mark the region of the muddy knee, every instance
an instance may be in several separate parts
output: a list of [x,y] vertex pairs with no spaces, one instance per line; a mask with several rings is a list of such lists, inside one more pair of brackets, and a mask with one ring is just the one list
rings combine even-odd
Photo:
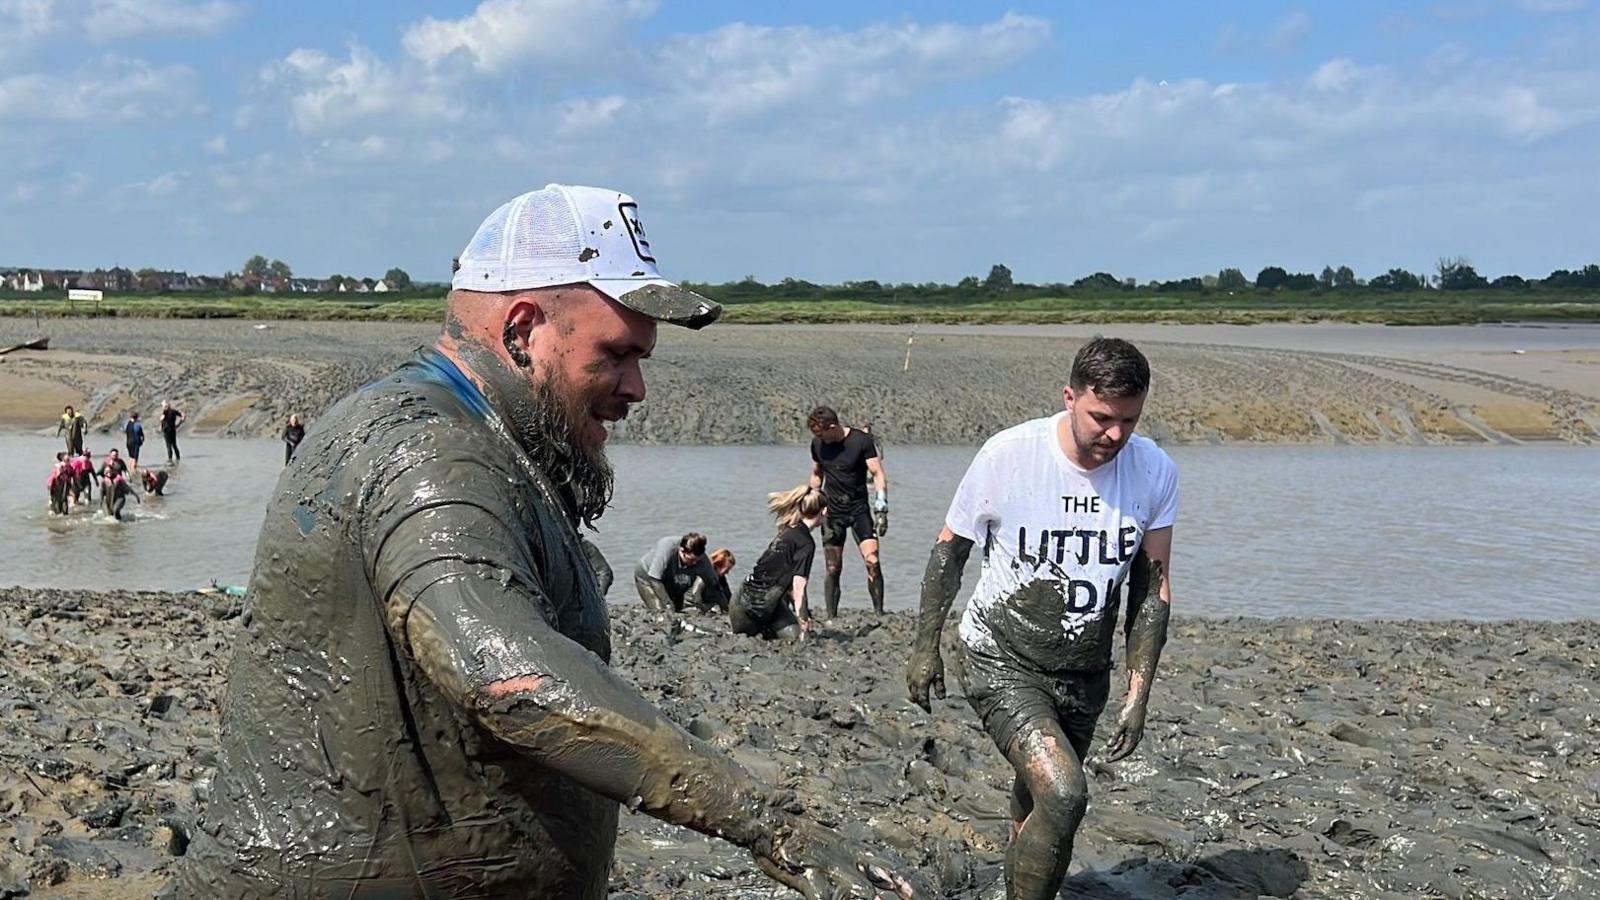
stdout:
[[1029,791],[1032,807],[1028,820],[1031,827],[1035,822],[1063,838],[1071,837],[1087,810],[1088,792],[1086,781],[1081,770],[1069,773],[1060,773],[1060,777],[1051,777],[1044,785],[1030,784]]
[[828,547],[825,551],[825,565],[827,574],[835,577],[839,575],[842,569],[842,548]]
[[869,581],[876,581],[880,579],[881,575],[881,567],[876,553],[872,553],[865,558],[865,566],[867,577]]

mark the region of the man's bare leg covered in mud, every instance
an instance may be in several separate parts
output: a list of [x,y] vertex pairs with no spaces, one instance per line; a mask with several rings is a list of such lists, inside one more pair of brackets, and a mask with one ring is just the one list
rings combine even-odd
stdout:
[[642,362],[654,347],[658,321],[700,328],[718,317],[716,305],[659,278],[632,199],[613,191],[553,186],[518,197],[489,216],[464,252],[446,305],[445,333],[390,374],[341,400],[310,429],[267,508],[250,585],[251,617],[238,632],[223,703],[214,787],[176,874],[175,895],[187,898],[604,898],[622,806],[746,847],[764,873],[809,897],[915,895],[915,878],[806,816],[791,794],[758,780],[730,757],[682,730],[608,666],[612,649],[607,609],[579,529],[599,519],[612,497],[606,426],[645,398]]
[[917,634],[906,676],[910,698],[931,711],[930,695],[946,696],[939,636],[973,546],[984,545],[983,573],[959,626],[962,687],[984,727],[1014,768],[1012,841],[1006,858],[1007,898],[1042,900],[1056,897],[1070,865],[1073,841],[1088,804],[1083,764],[1109,693],[1111,650],[1117,615],[1117,593],[1126,587],[1127,693],[1104,757],[1113,762],[1133,753],[1142,739],[1146,707],[1166,636],[1171,597],[1166,577],[1178,496],[1176,467],[1154,444],[1133,434],[1149,383],[1148,365],[1130,343],[1097,337],[1078,353],[1064,397],[1066,412],[999,432],[983,446],[959,486],[925,572]]
[[[822,526],[825,571],[824,600],[827,620],[838,617],[844,548],[847,536],[853,533],[866,570],[869,597],[876,613],[884,612],[884,580],[879,558],[880,540],[888,531],[887,477],[878,454],[875,440],[866,431],[843,426],[833,408],[820,405],[808,415],[808,426],[814,437],[811,447],[813,466],[809,484],[822,490],[829,513]],[[869,499],[868,480],[875,492]]]

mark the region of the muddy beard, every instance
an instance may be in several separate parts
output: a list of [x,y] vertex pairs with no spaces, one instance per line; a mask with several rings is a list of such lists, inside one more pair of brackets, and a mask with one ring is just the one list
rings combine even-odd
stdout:
[[572,391],[554,370],[550,369],[534,388],[526,419],[518,424],[525,432],[518,435],[528,453],[555,485],[574,516],[585,525],[592,526],[602,515],[612,499],[614,474],[602,444],[588,442],[584,436],[594,399]]
[[517,442],[555,487],[573,520],[592,526],[603,514],[613,495],[613,470],[605,454],[603,444],[585,441],[585,428],[591,409],[600,407],[601,398],[578,393],[554,366],[534,361],[542,376],[531,385],[524,370],[510,369],[482,345],[464,344],[461,351],[476,373],[488,383],[492,402]]

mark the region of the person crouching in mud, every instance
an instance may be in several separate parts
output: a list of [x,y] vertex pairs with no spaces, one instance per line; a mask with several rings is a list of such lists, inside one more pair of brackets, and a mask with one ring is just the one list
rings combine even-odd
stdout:
[[762,782],[728,756],[681,729],[608,666],[612,648],[607,610],[577,531],[603,514],[613,491],[605,428],[646,397],[641,361],[652,353],[659,321],[698,329],[716,320],[721,307],[661,278],[633,199],[610,189],[552,185],[508,201],[484,221],[463,252],[447,298],[444,334],[388,375],[342,399],[310,428],[267,506],[250,585],[251,621],[239,631],[222,709],[215,781],[169,895],[187,898],[605,898],[621,806],[748,848],[763,872],[808,897],[915,895],[913,880],[799,811],[792,795]]
[[706,536],[696,532],[690,532],[679,537],[667,536],[658,540],[636,565],[634,576],[635,586],[641,600],[647,608],[657,612],[682,612],[686,604],[701,607],[708,589],[715,593],[718,576],[706,554]]
[[779,531],[753,567],[730,606],[730,626],[735,633],[802,641],[810,632],[810,620],[803,615],[807,584],[815,554],[816,543],[811,533],[828,513],[821,490],[812,485],[801,485],[789,491],[768,494],[768,508],[778,523]]
[[1146,705],[1167,631],[1171,594],[1166,579],[1178,502],[1178,469],[1163,450],[1135,432],[1151,379],[1145,357],[1127,341],[1096,337],[1079,350],[1063,393],[1066,411],[1001,431],[982,446],[958,487],[926,569],[916,641],[907,676],[910,699],[928,711],[930,686],[941,699],[945,694],[939,635],[973,545],[984,547],[982,574],[959,625],[960,673],[969,703],[1015,770],[1012,800],[1012,837],[1005,864],[1008,899],[1056,898],[1071,859],[1074,837],[1088,805],[1083,762],[1108,695],[1118,589],[1127,581],[1127,695],[1104,758],[1117,761],[1134,752],[1143,734]]

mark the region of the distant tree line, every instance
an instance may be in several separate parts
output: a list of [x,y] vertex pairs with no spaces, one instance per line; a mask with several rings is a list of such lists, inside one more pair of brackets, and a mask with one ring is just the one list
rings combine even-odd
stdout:
[[1251,280],[1239,268],[1224,268],[1216,274],[1161,281],[1140,281],[1099,271],[1070,282],[1031,284],[1016,281],[1007,265],[994,264],[986,277],[968,276],[952,285],[934,282],[887,284],[874,280],[850,281],[830,286],[789,277],[769,285],[750,275],[739,281],[719,284],[695,283],[692,287],[717,300],[730,303],[819,299],[871,299],[879,302],[908,303],[991,299],[1004,296],[1019,299],[1075,295],[1094,296],[1127,293],[1186,294],[1228,294],[1274,292],[1361,292],[1394,293],[1429,290],[1455,291],[1466,290],[1600,290],[1600,265],[1590,264],[1575,270],[1559,269],[1540,279],[1507,274],[1491,280],[1478,273],[1469,260],[1461,257],[1439,258],[1432,273],[1414,272],[1397,267],[1364,280],[1348,265],[1324,266],[1320,273],[1291,272],[1280,266],[1265,266]]

